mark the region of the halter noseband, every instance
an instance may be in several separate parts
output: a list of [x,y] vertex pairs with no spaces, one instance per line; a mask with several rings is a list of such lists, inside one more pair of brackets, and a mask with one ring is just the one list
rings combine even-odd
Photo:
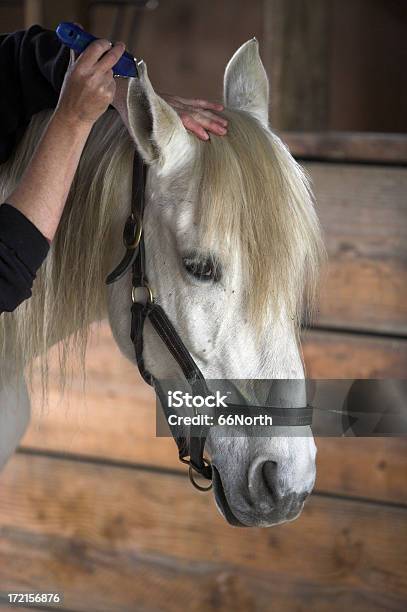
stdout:
[[[144,324],[147,318],[178,364],[190,386],[193,395],[209,396],[210,392],[202,373],[163,309],[155,300],[146,276],[144,232],[142,227],[145,205],[145,192],[147,169],[140,156],[135,151],[133,165],[131,212],[126,221],[123,233],[123,239],[126,250],[122,259],[115,269],[106,277],[106,283],[111,284],[123,277],[131,267],[132,275],[131,337],[139,370],[146,383],[153,387],[167,416],[169,408],[160,382],[146,369],[143,357],[143,334]],[[208,490],[212,486],[203,487],[194,480],[194,472],[198,473],[210,482],[212,478],[212,466],[204,456],[205,442],[210,428],[204,425],[195,427],[193,435],[188,438],[180,435],[173,426],[169,425],[178,447],[180,461],[189,465],[189,476],[192,483],[198,490]],[[312,424],[312,408],[308,406],[288,409],[274,406],[266,406],[267,413],[273,415],[273,425],[286,426],[303,426]],[[145,291],[145,299],[141,301],[137,294],[141,290]],[[228,409],[242,408],[242,406],[228,403]]]

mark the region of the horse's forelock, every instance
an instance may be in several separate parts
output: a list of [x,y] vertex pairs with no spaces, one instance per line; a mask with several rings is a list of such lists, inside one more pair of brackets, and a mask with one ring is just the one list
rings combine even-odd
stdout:
[[246,113],[233,110],[224,112],[229,121],[227,137],[211,136],[210,143],[200,143],[194,173],[200,177],[199,190],[199,225],[202,229],[203,239],[209,247],[214,243],[227,245],[226,254],[239,254],[246,291],[249,316],[261,326],[270,316],[283,310],[298,328],[306,313],[310,313],[315,300],[320,263],[323,256],[323,247],[319,224],[314,208],[312,195],[306,176],[279,138],[266,129],[255,119]]

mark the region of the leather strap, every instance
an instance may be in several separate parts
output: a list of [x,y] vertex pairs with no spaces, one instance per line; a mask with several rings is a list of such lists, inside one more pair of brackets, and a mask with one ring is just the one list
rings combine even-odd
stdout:
[[[209,394],[204,377],[164,311],[158,304],[149,302],[142,304],[136,302],[132,304],[131,336],[140,373],[145,381],[155,389],[168,421],[169,413],[167,399],[162,391],[160,384],[146,368],[143,356],[143,330],[145,321],[147,317],[155,330],[179,365],[194,395],[205,395]],[[173,436],[178,448],[180,461],[189,463],[197,471],[210,481],[212,473],[211,466],[204,460],[204,447],[209,428],[203,425],[194,430],[188,441],[184,437],[180,436],[176,428],[169,425]]]
[[[140,373],[147,384],[153,386],[165,411],[168,411],[166,398],[160,391],[160,384],[146,368],[143,356],[143,334],[145,319],[149,319],[153,327],[179,365],[194,394],[204,395],[208,393],[204,377],[162,307],[149,299],[145,304],[133,301],[131,312],[131,336]],[[126,222],[123,234],[123,240],[126,251],[120,263],[106,279],[107,284],[113,283],[120,278],[132,267],[132,281],[133,289],[147,286],[147,281],[145,267],[145,255],[144,236],[141,228],[144,215],[145,197],[145,189],[147,174],[147,169],[140,156],[135,151],[133,165],[133,179],[131,209],[131,213]],[[189,464],[206,478],[211,479],[211,468],[205,461],[203,455],[208,428],[201,427],[198,431],[194,431],[194,435],[189,438],[189,444],[184,437],[179,436],[174,428],[172,432],[178,447],[180,460],[185,461],[189,456]]]

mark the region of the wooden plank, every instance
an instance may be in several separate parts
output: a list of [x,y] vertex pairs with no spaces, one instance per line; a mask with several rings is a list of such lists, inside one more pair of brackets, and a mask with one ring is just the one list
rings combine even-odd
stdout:
[[407,371],[407,340],[387,338],[312,330],[304,333],[303,338],[303,349],[306,366],[307,377],[316,379],[321,378],[374,378],[405,378]]
[[[197,612],[228,612],[233,609],[237,612],[262,612],[280,610],[296,612],[311,609],[316,612],[339,611],[356,609],[361,612],[395,612],[403,610],[403,599],[389,595],[383,598],[350,590],[321,585],[270,573],[269,580],[238,568],[224,564],[213,567],[206,563],[182,563],[166,556],[162,559],[156,557],[152,559],[127,555],[123,558],[114,550],[110,555],[104,551],[86,549],[86,564],[93,568],[89,571],[70,551],[69,543],[64,540],[55,543],[56,538],[42,540],[38,537],[28,542],[18,537],[14,540],[11,536],[4,549],[12,564],[35,562],[38,574],[49,575],[49,566],[53,568],[52,575],[70,573],[73,583],[62,582],[68,595],[68,601],[87,606],[76,609],[86,612],[128,612],[133,610],[179,612],[181,602],[188,602],[188,607]],[[98,572],[89,578],[87,590],[84,584],[84,574],[93,569]],[[59,553],[57,559],[53,559],[53,547],[62,549],[64,557]],[[16,548],[23,543],[28,551],[16,553]],[[74,541],[71,548],[78,544]],[[391,608],[386,607],[390,602]]]
[[[31,427],[23,441],[23,446],[109,458],[121,461],[179,468],[175,443],[171,438],[155,438],[155,396],[152,390],[141,378],[136,367],[122,356],[112,336],[109,325],[105,323],[97,337],[96,325],[89,346],[86,364],[86,395],[84,395],[80,368],[74,367],[69,394],[61,397],[58,382],[58,365],[57,350],[52,351],[50,362],[50,389],[48,406],[42,406],[40,393],[33,393],[33,419]],[[32,389],[41,389],[38,371]]]
[[[330,78],[330,124],[339,130],[358,130],[368,132],[407,132],[406,116],[403,111],[407,94],[407,86],[403,70],[407,57],[407,39],[405,35],[406,15],[406,6],[404,2],[394,2],[362,0],[347,2],[340,0],[329,0],[332,7],[330,39],[331,47]],[[391,57],[391,63],[387,60]]]
[[281,130],[320,130],[328,127],[329,113],[329,78],[330,42],[329,24],[331,5],[323,0],[264,0],[264,44],[263,59],[271,81],[271,121],[274,128]]
[[[152,391],[141,379],[133,366],[120,354],[111,334],[110,329],[106,323],[101,329],[99,339],[94,334],[88,351],[86,396],[83,395],[79,372],[73,375],[71,391],[65,398],[61,398],[57,382],[57,358],[51,360],[51,384],[48,408],[41,408],[39,394],[34,394],[33,421],[23,441],[23,446],[41,450],[59,452],[152,466],[172,468],[185,472],[184,467],[178,462],[175,444],[171,438],[155,438],[155,400]],[[400,439],[362,439],[318,440],[317,489],[328,492],[346,494],[381,500],[407,503],[407,489],[405,475],[407,471],[407,441]],[[306,354],[310,353],[310,363],[318,375],[327,376],[326,364],[331,362],[330,376],[338,376],[338,363],[327,355],[326,343],[317,341],[327,335],[311,332],[305,345]],[[350,345],[344,345],[343,352],[349,356],[341,361],[343,369],[361,341],[352,344],[352,337]],[[370,351],[360,352],[355,355],[353,363],[358,365]],[[39,387],[39,379],[34,386]]]
[[[18,609],[18,612],[22,612],[31,610],[32,612],[33,608],[31,607],[32,608],[22,607],[20,604],[17,608],[15,604],[10,604],[6,602],[2,602],[0,598],[0,611],[3,612],[14,612]],[[34,609],[38,612],[44,612],[51,611],[50,610],[49,606],[47,609],[43,608],[35,607]]]
[[[389,600],[392,612],[403,611],[403,599],[389,595],[383,598],[342,588],[328,587],[270,572],[268,579],[226,564],[213,565],[206,563],[180,562],[166,555],[162,558],[156,555],[152,558],[134,554],[121,555],[115,550],[108,552],[90,547],[82,547],[76,538],[71,544],[64,538],[23,538],[7,534],[8,540],[0,549],[5,552],[12,565],[11,575],[16,565],[29,565],[32,574],[32,560],[37,568],[37,575],[49,576],[52,567],[51,577],[64,587],[67,602],[84,606],[76,609],[86,612],[127,612],[131,610],[179,612],[181,602],[188,602],[188,606],[197,612],[228,612],[233,609],[237,612],[260,612],[280,610],[297,612],[308,609],[318,612],[351,610],[356,609],[361,612],[387,612]],[[81,562],[71,549],[77,548],[79,554],[84,551],[85,559]],[[30,582],[43,584],[42,578],[32,580],[29,575]],[[53,577],[62,574],[63,580]],[[66,575],[72,578],[67,584]],[[22,544],[27,548],[21,552]],[[54,557],[53,548],[58,550]],[[88,587],[83,583],[88,580]]]
[[403,134],[355,132],[338,132],[334,131],[310,132],[284,131],[281,136],[293,155],[302,159],[310,160],[314,159],[334,161],[361,162],[392,164],[407,164],[407,136]]
[[[262,2],[253,2],[248,11],[247,2],[232,0],[205,0],[204,4],[187,0],[173,0],[169,2],[160,2],[158,10],[145,10],[141,16],[141,27],[137,29],[136,40],[128,41],[130,50],[138,57],[143,57],[147,63],[149,74],[153,84],[161,92],[171,92],[188,97],[201,97],[217,99],[221,97],[224,70],[227,62],[239,46],[252,37],[257,36],[262,42],[263,19]],[[113,11],[100,5],[92,7],[91,30],[98,36],[108,36],[112,27]],[[233,16],[233,27],[231,28],[231,16]]]
[[12,604],[8,603],[8,599],[3,600],[1,599],[2,595],[0,590],[0,612],[14,612],[17,610],[20,612],[36,610],[38,612],[46,612],[56,608],[42,608],[37,606],[33,607],[25,607],[21,605],[16,606],[16,604]]
[[407,169],[316,163],[311,162],[304,165],[311,177],[316,197],[318,212],[324,232],[330,262],[321,284],[321,299],[320,312],[317,323],[341,328],[407,335]]
[[69,21],[79,23],[86,29],[88,29],[88,0],[45,0],[44,9],[44,26],[50,29],[55,29],[59,22],[64,21]]
[[[406,132],[406,125],[403,104],[406,98],[406,88],[403,73],[407,52],[405,33],[405,6],[400,2],[371,2],[367,0],[355,0],[348,2],[337,0],[322,3],[303,0],[264,0],[264,5],[268,66],[273,92],[272,115],[273,125],[281,126],[281,116],[290,118],[290,129],[321,129],[321,109],[323,121],[322,128],[371,132]],[[387,60],[388,56],[392,58],[391,65]]]
[[0,583],[31,588],[57,588],[65,593],[65,606],[73,609],[100,610],[156,609],[177,610],[182,597],[188,597],[189,606],[195,610],[269,609],[270,601],[280,604],[271,609],[298,609],[301,600],[313,602],[312,609],[343,610],[344,603],[360,610],[403,610],[407,602],[406,553],[407,509],[364,503],[313,496],[299,520],[272,530],[238,530],[230,528],[217,513],[210,495],[201,495],[191,489],[186,478],[127,469],[30,456],[16,455],[0,477],[0,554],[8,563],[0,565]]
[[35,24],[40,25],[44,25],[44,0],[24,0],[24,27],[27,28]]
[[27,28],[34,24],[38,24],[49,29],[55,29],[60,21],[73,21],[81,24],[86,30],[87,26],[88,0],[24,0],[24,27]]
[[333,492],[337,494],[355,496],[368,499],[407,504],[407,438],[317,438],[316,443],[318,451],[317,456],[317,478],[315,491]]

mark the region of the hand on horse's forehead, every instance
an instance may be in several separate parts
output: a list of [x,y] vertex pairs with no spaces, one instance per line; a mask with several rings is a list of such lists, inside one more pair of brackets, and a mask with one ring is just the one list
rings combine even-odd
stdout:
[[[227,133],[227,120],[219,114],[224,108],[222,104],[215,103],[200,99],[188,99],[167,94],[160,94],[163,99],[177,112],[186,128],[202,140],[209,140],[209,132],[222,136]],[[116,79],[116,92],[113,105],[120,113],[124,122],[127,124],[127,99],[128,79]]]
[[215,103],[200,99],[188,99],[167,94],[160,94],[173,109],[177,112],[186,128],[203,140],[208,140],[209,136],[208,132],[223,136],[227,133],[227,120],[219,114],[224,108],[222,104]]

